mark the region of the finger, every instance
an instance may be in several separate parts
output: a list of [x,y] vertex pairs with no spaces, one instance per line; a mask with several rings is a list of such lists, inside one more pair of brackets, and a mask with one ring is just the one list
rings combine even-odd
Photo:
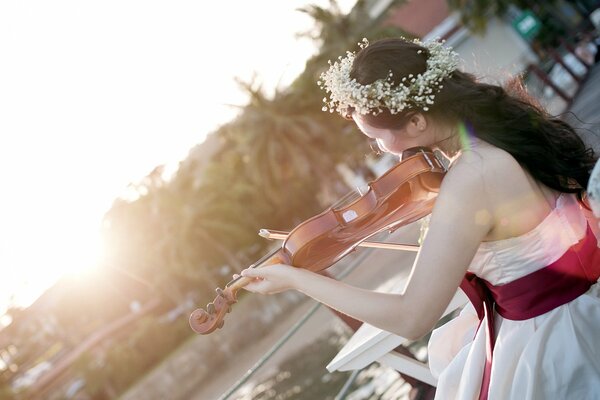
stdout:
[[268,288],[269,284],[263,280],[259,278],[254,278],[251,282],[244,286],[245,291],[246,290],[254,293],[265,294],[269,292]]
[[245,277],[247,278],[251,281],[247,284],[253,284],[264,281],[266,279],[262,277]]
[[241,271],[241,276],[248,277],[259,277],[263,275],[259,273],[254,269],[248,268]]

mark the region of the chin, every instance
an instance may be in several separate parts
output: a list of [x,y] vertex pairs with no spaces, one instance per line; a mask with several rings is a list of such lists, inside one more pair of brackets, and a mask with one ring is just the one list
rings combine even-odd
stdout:
[[406,148],[405,147],[407,146],[401,146],[400,143],[392,143],[388,145],[384,143],[379,143],[379,147],[382,151],[393,154],[394,155],[401,156]]
[[375,145],[380,152],[387,153],[396,154],[396,152],[389,147],[385,145],[385,144],[382,140],[378,139],[375,140]]

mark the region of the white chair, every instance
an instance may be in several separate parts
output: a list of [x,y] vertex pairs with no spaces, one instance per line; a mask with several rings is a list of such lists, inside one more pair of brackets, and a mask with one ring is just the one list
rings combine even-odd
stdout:
[[[392,368],[402,373],[434,386],[438,383],[431,373],[427,364],[403,355],[393,350],[398,346],[408,341],[404,338],[382,330],[365,323],[358,329],[347,343],[326,367],[331,372],[338,370],[343,371],[355,370],[364,368],[375,361]],[[465,305],[469,300],[459,288],[442,316],[445,316]],[[406,277],[393,288],[392,292],[401,292],[406,284]]]

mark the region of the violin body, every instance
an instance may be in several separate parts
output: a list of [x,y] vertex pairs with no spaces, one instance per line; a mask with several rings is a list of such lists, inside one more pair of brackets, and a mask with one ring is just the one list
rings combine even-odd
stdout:
[[437,159],[429,161],[440,163],[428,171],[429,165],[426,158],[430,154],[424,153],[413,156],[392,168],[375,181],[369,183],[369,190],[357,200],[344,207],[332,207],[302,223],[292,230],[282,245],[283,250],[289,260],[287,264],[315,271],[320,271],[329,267],[351,252],[363,241],[376,234],[385,230],[391,230],[415,221],[431,213],[445,170],[442,164]]
[[[431,213],[436,198],[446,169],[433,152],[425,148],[418,148],[379,178],[369,183],[368,188],[365,194],[343,206],[335,205],[300,224],[290,232],[281,246],[252,265],[252,268],[281,263],[310,270],[314,272],[326,269],[354,250],[362,242],[374,235],[385,230],[392,230],[415,221]],[[248,278],[240,277],[228,283],[224,289],[217,289],[217,296],[213,302],[207,305],[207,310],[197,309],[190,316],[190,325],[195,332],[203,334],[209,333],[222,326],[224,317],[230,310],[231,305],[237,301],[237,291],[252,281]]]

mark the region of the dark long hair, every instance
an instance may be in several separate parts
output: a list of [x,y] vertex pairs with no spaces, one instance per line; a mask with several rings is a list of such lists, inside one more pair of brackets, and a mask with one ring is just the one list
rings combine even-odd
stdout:
[[[519,77],[514,78],[506,87],[480,82],[471,74],[456,70],[451,77],[444,80],[442,89],[436,94],[434,103],[427,112],[416,109],[426,115],[441,120],[464,123],[472,134],[484,141],[508,152],[537,180],[549,187],[562,192],[579,192],[587,187],[590,173],[597,159],[592,148],[588,148],[572,127],[561,119],[548,115],[527,92]],[[382,39],[371,44],[357,53],[350,76],[365,85],[386,77],[391,69],[394,77],[425,72],[428,51],[417,44],[400,39]],[[364,116],[369,124],[380,128],[399,129],[405,125],[413,109],[393,115],[385,110],[381,114]]]

